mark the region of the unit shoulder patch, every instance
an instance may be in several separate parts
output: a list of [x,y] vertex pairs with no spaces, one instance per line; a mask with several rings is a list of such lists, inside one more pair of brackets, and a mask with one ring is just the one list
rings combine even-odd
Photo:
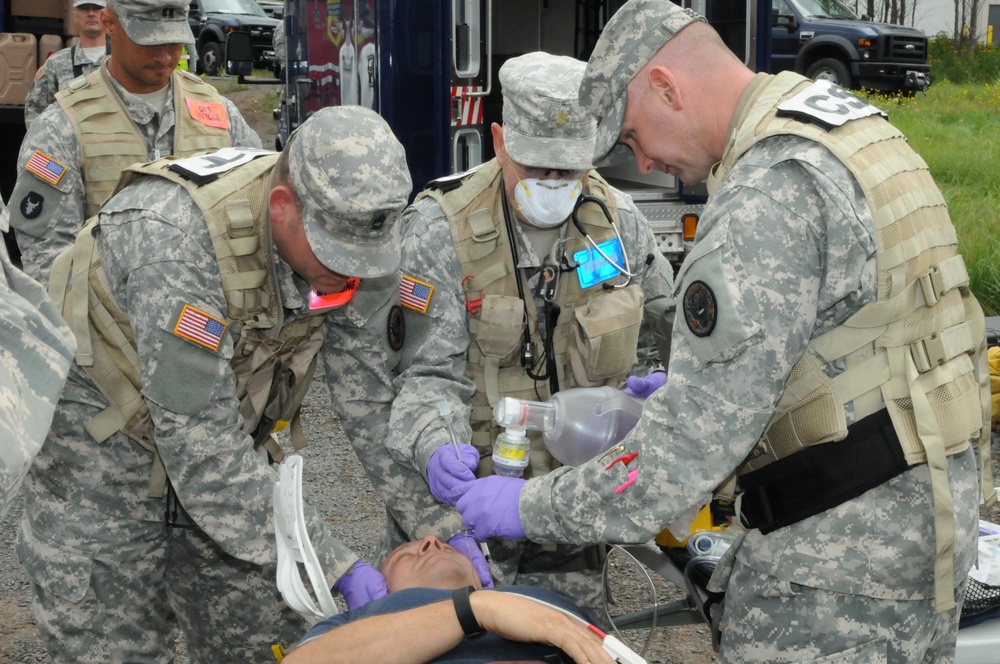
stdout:
[[38,217],[42,213],[44,202],[44,197],[40,194],[34,191],[29,191],[22,199],[19,206],[20,213],[26,219],[33,219]]
[[709,285],[702,281],[698,280],[690,284],[685,291],[682,304],[685,321],[689,329],[695,336],[702,337],[710,336],[717,322],[718,309],[716,297]]
[[405,339],[405,322],[402,310],[399,305],[393,305],[390,310],[387,320],[387,338],[390,348],[394,351],[399,351],[403,346]]

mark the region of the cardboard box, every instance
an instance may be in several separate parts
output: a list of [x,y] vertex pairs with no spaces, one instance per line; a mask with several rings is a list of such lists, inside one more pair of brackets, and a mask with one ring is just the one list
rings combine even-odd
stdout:
[[15,16],[36,17],[43,17],[60,19],[64,19],[67,15],[67,7],[71,5],[70,0],[11,0],[11,14]]
[[0,104],[23,105],[27,95],[34,81],[34,75],[37,68],[37,44],[35,36],[29,33],[1,33],[0,38]]

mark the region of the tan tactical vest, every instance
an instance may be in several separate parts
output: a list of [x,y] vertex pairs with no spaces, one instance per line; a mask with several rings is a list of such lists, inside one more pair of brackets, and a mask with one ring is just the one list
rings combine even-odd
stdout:
[[[231,365],[236,376],[244,433],[252,433],[279,460],[283,454],[269,435],[277,421],[291,421],[293,441],[298,448],[305,444],[298,418],[299,407],[310,382],[317,355],[325,335],[322,312],[285,324],[275,272],[266,196],[270,172],[277,158],[277,154],[261,157],[224,174],[211,183],[201,187],[166,168],[175,160],[171,158],[134,166],[124,174],[116,191],[142,176],[160,176],[184,186],[204,214],[217,257],[228,307],[226,314],[235,347]],[[57,258],[48,290],[79,341],[76,359],[112,405],[85,425],[88,432],[98,443],[120,430],[154,453],[154,466],[148,494],[151,499],[163,496],[166,476],[155,447],[152,422],[141,394],[141,378],[134,338],[128,318],[112,294],[92,236],[97,220],[96,216],[87,223],[74,244]]]
[[[492,407],[505,396],[530,400],[546,400],[550,395],[549,382],[532,379],[519,362],[526,324],[535,349],[545,348],[538,327],[536,301],[524,283],[528,307],[518,294],[512,253],[505,227],[502,196],[502,172],[494,160],[479,168],[458,189],[445,193],[430,189],[421,196],[432,196],[447,214],[463,275],[468,275],[463,284],[468,302],[482,299],[478,313],[466,315],[471,342],[467,355],[466,373],[477,385],[472,404],[472,442],[481,452],[480,474],[492,473],[490,454],[494,441],[502,430],[492,419]],[[637,283],[620,290],[606,291],[599,285],[582,290],[575,272],[562,273],[555,301],[561,308],[554,332],[553,347],[560,389],[578,386],[617,385],[635,364],[639,327],[643,312],[643,292]],[[597,244],[615,237],[614,231],[596,204],[581,205],[579,219]],[[529,431],[532,444],[530,472],[539,476],[559,465],[546,450],[539,434]],[[617,206],[610,186],[595,173],[590,172],[588,193],[602,199],[618,224]],[[567,257],[590,246],[574,225],[567,221],[563,243]]]
[[[81,148],[82,172],[86,197],[86,218],[95,215],[112,192],[122,173],[131,164],[149,161],[151,157],[146,138],[131,119],[121,99],[112,86],[105,65],[85,76],[74,79],[65,89],[58,92],[56,98],[75,129]],[[175,71],[172,77],[175,120],[173,154],[181,158],[198,151],[217,149],[230,146],[229,130],[207,126],[194,120],[186,108],[186,100],[222,103],[222,98],[212,86],[185,72]]]
[[[945,202],[921,158],[909,147],[904,136],[879,115],[853,120],[829,132],[819,125],[777,115],[777,106],[814,83],[797,75],[785,72],[767,81],[757,93],[709,184],[712,194],[740,156],[758,142],[775,135],[799,135],[824,145],[851,170],[865,194],[877,232],[878,300],[863,307],[839,327],[811,340],[802,359],[793,367],[775,413],[759,444],[738,472],[743,475],[809,446],[842,440],[847,436],[845,405],[851,403],[856,420],[887,408],[909,465],[928,463],[932,480],[937,541],[936,590],[938,611],[953,609],[952,575],[954,528],[952,501],[948,482],[946,457],[967,449],[970,439],[979,438],[984,469],[983,487],[995,499],[989,460],[988,404],[989,394],[988,372],[979,366],[986,349],[983,313],[968,288],[968,276],[962,257],[956,254],[957,239]],[[831,380],[821,368],[835,360],[844,360],[848,369]]]

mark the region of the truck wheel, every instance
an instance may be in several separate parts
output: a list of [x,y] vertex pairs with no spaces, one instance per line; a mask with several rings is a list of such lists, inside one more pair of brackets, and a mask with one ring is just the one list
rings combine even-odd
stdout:
[[221,43],[215,42],[208,42],[202,45],[200,56],[200,69],[203,74],[210,76],[215,76],[219,75],[219,68],[223,56]]
[[826,80],[834,83],[842,87],[847,88],[851,87],[851,77],[850,72],[846,64],[835,58],[824,58],[818,60],[809,67],[805,75],[814,80]]

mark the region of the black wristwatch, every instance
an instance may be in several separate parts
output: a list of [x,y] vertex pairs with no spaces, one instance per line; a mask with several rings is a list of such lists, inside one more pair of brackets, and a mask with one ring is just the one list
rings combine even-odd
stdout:
[[477,590],[472,586],[467,586],[453,591],[452,596],[453,603],[458,620],[463,631],[466,637],[474,637],[483,634],[485,631],[478,622],[471,607],[470,596],[471,592]]

